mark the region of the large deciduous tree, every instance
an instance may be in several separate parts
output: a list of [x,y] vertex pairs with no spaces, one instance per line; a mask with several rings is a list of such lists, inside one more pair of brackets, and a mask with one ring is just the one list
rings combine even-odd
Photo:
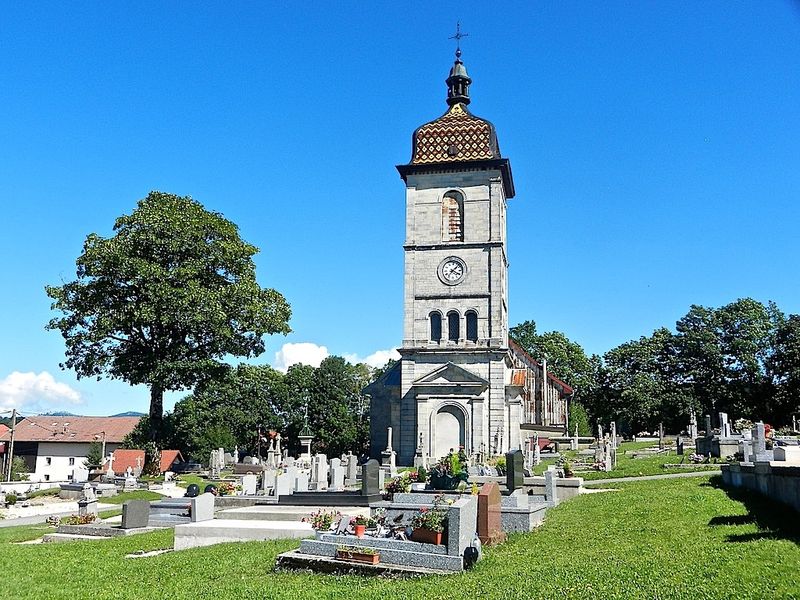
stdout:
[[767,361],[769,374],[776,387],[776,393],[770,401],[770,412],[776,423],[787,424],[792,423],[792,416],[800,413],[800,315],[790,315],[785,321],[780,324],[775,335],[773,352]]
[[265,351],[263,335],[289,332],[290,306],[276,290],[261,288],[256,280],[253,257],[259,249],[241,240],[237,226],[218,213],[210,212],[192,198],[152,191],[131,214],[116,219],[112,238],[90,233],[77,260],[77,280],[45,289],[53,301],[52,307],[63,315],[51,320],[46,328],[61,331],[66,343],[66,359],[61,368],[73,368],[79,377],[104,376],[150,387],[149,423],[152,437],[156,439],[163,419],[163,392],[188,388],[209,377],[218,375],[227,368],[222,359],[228,355],[254,357]]

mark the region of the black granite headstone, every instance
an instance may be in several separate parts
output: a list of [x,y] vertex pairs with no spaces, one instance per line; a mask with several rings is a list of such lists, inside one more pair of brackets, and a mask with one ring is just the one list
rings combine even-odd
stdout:
[[122,520],[121,529],[129,529],[147,527],[149,522],[150,504],[148,500],[129,500],[123,503],[122,510]]
[[362,496],[373,496],[381,493],[379,476],[380,468],[380,463],[376,460],[372,459],[362,466],[362,488],[361,492]]
[[679,434],[677,437],[676,444],[676,454],[679,455],[684,455],[684,443],[682,438]]
[[509,493],[514,491],[524,485],[524,456],[521,450],[506,453],[506,485]]

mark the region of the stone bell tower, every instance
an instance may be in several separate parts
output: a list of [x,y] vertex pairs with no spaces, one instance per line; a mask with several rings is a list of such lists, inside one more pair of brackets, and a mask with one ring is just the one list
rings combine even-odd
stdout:
[[494,125],[468,111],[470,80],[459,49],[447,80],[446,113],[414,131],[411,162],[397,167],[406,187],[406,222],[404,282],[404,321],[399,396],[395,413],[400,426],[399,460],[409,464],[416,453],[437,458],[462,445],[468,453],[496,453],[508,447],[506,390],[508,362],[508,328],[506,224],[506,201],[515,195],[509,160],[501,156]]

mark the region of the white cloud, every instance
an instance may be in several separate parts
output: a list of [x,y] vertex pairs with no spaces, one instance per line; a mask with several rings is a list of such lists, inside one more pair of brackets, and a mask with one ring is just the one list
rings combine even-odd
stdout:
[[285,373],[291,365],[298,364],[303,364],[315,367],[319,367],[320,363],[329,355],[328,349],[324,346],[320,346],[309,342],[301,343],[285,343],[279,351],[275,355],[274,368]]
[[0,409],[24,408],[33,412],[50,409],[53,405],[76,404],[82,404],[80,393],[64,383],[57,382],[50,373],[44,371],[38,374],[31,372],[24,373],[15,371],[0,381]]
[[[280,351],[276,352],[273,367],[283,372],[287,371],[290,366],[299,363],[318,367],[322,361],[330,355],[327,347],[308,342],[302,343],[287,343],[283,345]],[[364,363],[373,368],[383,367],[391,359],[400,360],[400,355],[394,348],[383,350],[379,350],[363,358],[354,353],[348,353],[341,355],[345,360],[352,364]]]
[[377,351],[360,361],[374,368],[383,367],[390,359],[399,360],[401,357],[399,353],[396,349],[392,348],[393,349],[381,350]]

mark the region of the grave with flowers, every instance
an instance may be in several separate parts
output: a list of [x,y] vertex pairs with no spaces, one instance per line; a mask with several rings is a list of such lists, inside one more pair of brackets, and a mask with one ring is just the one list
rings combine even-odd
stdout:
[[[299,549],[279,555],[277,561],[278,568],[309,568],[320,571],[352,571],[407,573],[434,572],[447,573],[460,572],[477,559],[477,496],[472,494],[443,494],[412,492],[398,492],[385,508],[376,510],[370,519],[359,519],[337,514],[338,523],[334,525],[320,519],[315,538],[302,540]],[[347,546],[351,554],[363,549],[365,553],[374,553],[380,555],[375,564],[346,559],[340,551],[342,545]],[[361,537],[355,534],[357,526]],[[365,531],[359,531],[361,523]]]

